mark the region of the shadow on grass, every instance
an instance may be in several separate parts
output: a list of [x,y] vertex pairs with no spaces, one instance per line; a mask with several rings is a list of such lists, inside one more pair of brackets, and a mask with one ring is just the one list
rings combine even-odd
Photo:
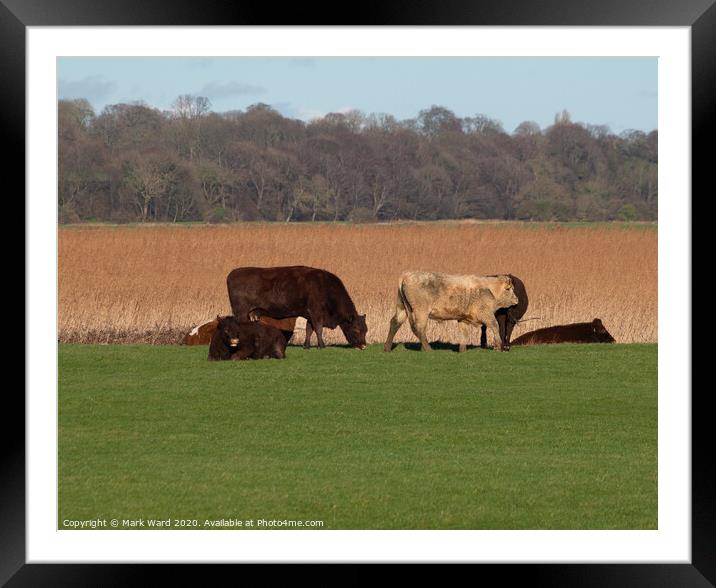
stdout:
[[[459,344],[439,341],[430,342],[431,347],[434,351],[445,350],[449,350],[455,352],[459,352]],[[404,348],[410,351],[422,351],[421,343],[403,343]],[[480,349],[480,345],[467,345],[466,350],[469,351],[475,349]],[[394,344],[393,349],[398,346]]]

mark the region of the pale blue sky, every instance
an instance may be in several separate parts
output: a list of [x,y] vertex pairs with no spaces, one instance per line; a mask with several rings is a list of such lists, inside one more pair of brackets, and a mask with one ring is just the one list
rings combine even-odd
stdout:
[[502,122],[506,131],[511,132],[521,121],[532,120],[544,128],[553,123],[555,114],[567,108],[575,122],[608,125],[616,134],[628,128],[649,131],[657,129],[657,58],[423,58],[178,58],[58,58],[58,94],[60,98],[87,98],[98,113],[108,104],[141,100],[160,109],[167,109],[179,94],[194,94],[209,97],[214,112],[241,109],[258,102],[267,103],[286,116],[308,120],[314,117],[355,108],[367,113],[388,113],[400,120],[417,116],[418,112],[435,104],[446,107],[462,117],[483,114]]

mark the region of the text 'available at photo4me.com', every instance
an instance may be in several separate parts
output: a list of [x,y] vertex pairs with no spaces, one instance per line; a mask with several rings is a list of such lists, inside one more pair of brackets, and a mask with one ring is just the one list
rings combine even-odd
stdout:
[[69,519],[61,520],[60,530],[90,530],[155,529],[274,529],[285,528],[318,529],[324,528],[324,520],[288,519],[244,518],[232,517],[230,518],[208,519],[165,518],[167,519],[139,518],[128,519],[124,518]]

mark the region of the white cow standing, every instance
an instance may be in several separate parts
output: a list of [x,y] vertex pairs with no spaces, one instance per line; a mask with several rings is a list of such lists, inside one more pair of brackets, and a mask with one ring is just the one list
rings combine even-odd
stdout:
[[389,333],[383,351],[391,351],[393,338],[407,318],[413,331],[420,341],[423,351],[432,351],[426,336],[426,332],[428,319],[439,320],[455,320],[459,323],[462,339],[459,348],[460,353],[465,351],[469,335],[468,329],[470,325],[478,327],[484,324],[493,331],[499,350],[503,350],[495,313],[499,308],[508,308],[518,303],[510,275],[485,276],[469,275],[454,275],[434,272],[414,271],[406,271],[400,276],[395,314],[391,320]]

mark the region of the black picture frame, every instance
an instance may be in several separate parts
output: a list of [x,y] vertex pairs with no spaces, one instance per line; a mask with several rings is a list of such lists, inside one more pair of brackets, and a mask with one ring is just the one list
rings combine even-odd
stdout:
[[[605,0],[587,3],[566,0],[495,2],[444,0],[440,3],[418,2],[386,2],[363,6],[354,13],[360,25],[607,26],[691,26],[692,46],[692,172],[694,191],[706,188],[708,138],[714,136],[712,110],[716,89],[716,0],[691,0],[677,3],[670,0]],[[0,76],[3,88],[0,94],[0,121],[6,146],[11,146],[3,157],[4,180],[11,179],[14,192],[25,191],[25,50],[26,26],[243,25],[337,25],[335,10],[307,10],[307,5],[282,6],[279,11],[270,3],[170,0],[143,2],[136,0],[0,0]],[[479,577],[482,581],[498,577],[501,584],[518,581],[555,586],[707,586],[716,584],[716,485],[713,474],[713,443],[705,395],[692,394],[692,555],[691,564],[501,564],[480,564]],[[8,385],[4,394],[5,408],[0,515],[0,582],[9,586],[122,586],[142,584],[161,578],[163,583],[205,581],[207,575],[227,566],[207,566],[155,564],[25,564],[25,468],[24,401],[22,395]],[[356,584],[371,572],[366,565],[326,565],[321,572],[344,584]],[[295,564],[283,566],[282,573],[314,580],[316,571]],[[434,573],[444,581],[444,570],[420,569],[421,576],[429,581]],[[265,574],[264,565],[257,565],[256,573]],[[13,430],[8,424],[14,421],[20,427]]]

